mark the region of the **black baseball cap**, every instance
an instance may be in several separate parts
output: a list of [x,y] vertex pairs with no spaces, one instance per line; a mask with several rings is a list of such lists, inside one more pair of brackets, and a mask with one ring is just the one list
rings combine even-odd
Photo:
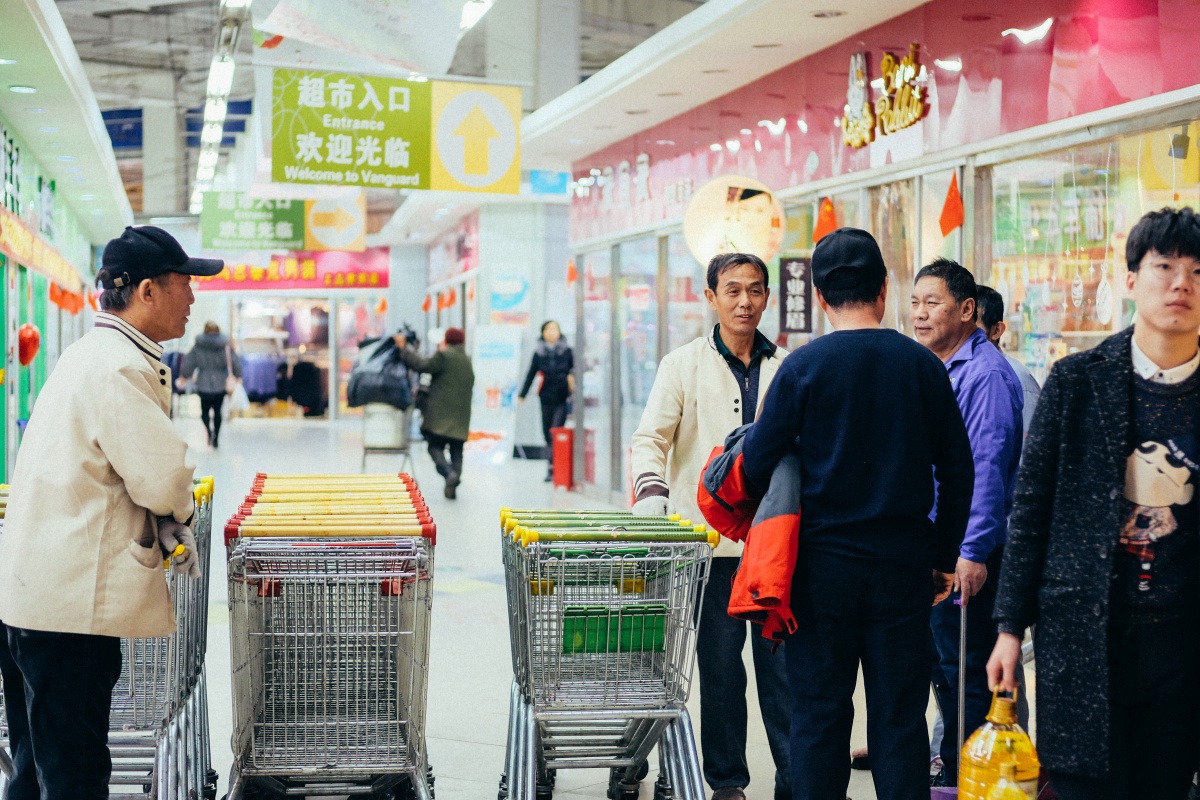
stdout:
[[155,277],[167,272],[175,272],[195,276],[212,276],[220,273],[224,266],[223,260],[215,259],[189,258],[176,239],[166,231],[154,226],[127,226],[120,237],[111,240],[104,249],[99,279],[105,290],[139,284],[142,280]]
[[845,227],[829,233],[819,241],[813,251],[811,265],[814,285],[823,292],[832,289],[851,289],[864,282],[881,280],[887,276],[887,270],[878,245],[872,235],[861,229]]

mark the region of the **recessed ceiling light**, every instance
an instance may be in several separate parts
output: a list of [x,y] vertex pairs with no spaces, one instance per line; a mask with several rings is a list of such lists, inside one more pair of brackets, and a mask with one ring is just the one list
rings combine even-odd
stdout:
[[62,155],[57,157],[58,161],[68,162],[72,162],[76,160],[75,156],[66,155]]
[[91,194],[84,194],[80,195],[80,199],[84,201],[90,201],[95,199],[97,195]]
[[822,19],[834,18],[844,16],[846,12],[842,10],[831,9],[829,10],[822,10],[811,12],[811,16],[815,18]]
[[25,109],[28,113],[37,114],[41,114],[46,112],[45,108],[30,107]]
[[0,65],[12,65],[17,63],[16,60],[7,58],[0,58]]
[[585,140],[577,138],[573,138],[568,140],[567,139],[567,143],[571,145],[578,145],[583,143]]
[[9,85],[9,91],[11,92],[21,94],[31,94],[36,93],[37,89],[35,87],[24,85]]
[[39,132],[52,133],[59,132],[60,128],[56,126],[43,126],[38,129]]
[[730,69],[726,68],[713,68],[715,69],[702,70],[702,74],[715,74],[728,73]]

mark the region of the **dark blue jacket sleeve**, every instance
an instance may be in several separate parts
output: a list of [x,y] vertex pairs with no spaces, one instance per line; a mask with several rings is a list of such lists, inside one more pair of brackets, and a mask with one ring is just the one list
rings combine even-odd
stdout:
[[787,359],[778,371],[768,390],[762,411],[747,434],[743,447],[745,472],[750,485],[761,494],[770,484],[771,476],[776,466],[785,455],[794,450],[796,440],[799,436],[804,404],[803,382],[794,366],[790,369]]

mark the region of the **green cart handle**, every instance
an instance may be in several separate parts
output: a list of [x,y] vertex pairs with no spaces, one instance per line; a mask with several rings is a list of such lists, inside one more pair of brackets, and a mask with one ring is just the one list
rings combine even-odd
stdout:
[[695,526],[694,530],[602,531],[561,531],[543,532],[521,528],[520,540],[523,548],[535,543],[572,542],[629,542],[652,543],[672,543],[705,542],[715,549],[721,536],[715,531],[710,531],[704,526]]

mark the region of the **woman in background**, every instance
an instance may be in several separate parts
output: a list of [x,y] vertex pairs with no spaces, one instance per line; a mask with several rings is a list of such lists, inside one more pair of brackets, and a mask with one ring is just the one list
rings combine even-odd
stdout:
[[561,332],[559,324],[550,319],[543,324],[538,344],[519,396],[522,404],[537,374],[542,373],[543,380],[538,392],[541,405],[542,421],[548,464],[547,482],[553,481],[553,446],[550,430],[555,427],[561,427],[566,421],[568,401],[574,390],[573,354]]
[[201,400],[201,414],[211,447],[217,448],[222,419],[222,406],[229,389],[228,380],[230,376],[240,380],[242,373],[240,359],[235,356],[229,341],[220,331],[219,325],[209,320],[205,325],[203,333],[197,336],[193,348],[184,358],[180,377],[187,379],[194,378],[194,387]]

